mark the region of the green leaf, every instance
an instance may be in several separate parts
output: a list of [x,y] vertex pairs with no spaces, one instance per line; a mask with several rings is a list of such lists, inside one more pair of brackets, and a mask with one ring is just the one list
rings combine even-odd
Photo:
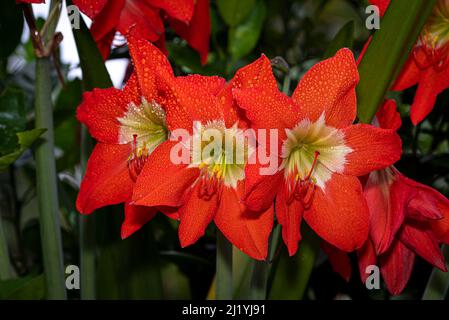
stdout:
[[3,281],[0,282],[0,299],[23,300],[40,300],[44,298],[45,293],[44,274],[37,275],[39,276],[31,275],[15,279]]
[[266,7],[263,1],[259,1],[257,5],[247,20],[242,24],[234,27],[229,30],[228,39],[228,50],[235,61],[240,58],[251,52],[256,45],[260,36],[263,27],[263,23],[265,18],[266,12]]
[[12,152],[16,149],[18,141],[16,133],[25,130],[26,126],[26,120],[24,108],[24,96],[22,92],[18,90],[8,88],[0,97],[0,136],[2,137],[0,140],[0,154],[7,154]]
[[217,5],[220,13],[226,23],[231,26],[236,26],[246,18],[249,14],[253,8],[257,0],[217,0]]
[[17,5],[15,0],[2,0],[0,3],[0,39],[2,39],[2,43],[0,47],[0,59],[6,59],[15,49],[20,42],[23,29],[23,18],[20,6]]
[[406,61],[411,50],[416,42],[420,32],[433,8],[437,0],[421,1],[423,0],[393,0],[381,22],[381,28],[375,33],[369,46],[359,66],[360,82],[357,87],[358,105],[358,115],[360,120],[365,123],[370,123],[381,105],[390,87]]
[[323,56],[323,60],[329,58],[335,55],[338,50],[342,48],[347,48],[352,49],[353,44],[354,40],[354,21],[350,21],[344,25],[337,34],[333,40],[329,45],[326,50]]
[[19,148],[13,152],[4,156],[0,157],[0,172],[6,170],[11,163],[12,163],[27,149],[47,130],[45,129],[33,129],[33,130],[21,132],[17,133]]

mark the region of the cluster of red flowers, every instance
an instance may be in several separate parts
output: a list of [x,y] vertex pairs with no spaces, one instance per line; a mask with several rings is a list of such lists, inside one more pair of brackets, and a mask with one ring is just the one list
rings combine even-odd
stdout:
[[[77,201],[77,208],[84,215],[104,206],[125,202],[125,220],[122,227],[122,238],[128,237],[160,212],[180,221],[179,236],[182,247],[195,243],[212,221],[233,244],[254,259],[263,260],[267,258],[268,240],[275,218],[282,227],[282,236],[291,256],[296,253],[301,239],[300,226],[303,219],[322,238],[322,247],[336,270],[347,280],[352,272],[347,253],[357,250],[362,280],[366,277],[366,266],[379,265],[388,289],[395,294],[400,293],[408,282],[416,254],[442,270],[446,269],[439,245],[443,243],[449,244],[449,200],[435,190],[405,177],[393,166],[401,157],[401,141],[396,132],[402,123],[394,101],[387,101],[377,114],[376,125],[355,124],[357,105],[355,89],[359,79],[356,62],[350,49],[342,49],[333,57],[315,65],[304,75],[291,97],[279,91],[269,59],[264,56],[237,71],[230,82],[217,76],[208,77],[199,75],[175,76],[166,57],[152,42],[163,49],[163,21],[168,20],[176,31],[206,58],[210,26],[207,0],[188,1],[130,0],[113,1],[103,0],[92,1],[74,0],[93,20],[92,33],[105,54],[109,51],[112,38],[117,30],[126,35],[134,67],[133,73],[123,89],[97,89],[86,93],[77,113],[78,118],[98,142],[90,158]],[[267,149],[275,150],[280,167],[273,175],[260,175],[265,164],[260,162],[241,164],[228,162],[222,157],[194,165],[172,163],[170,155],[178,142],[171,140],[171,133],[180,128],[194,135],[193,124],[196,120],[206,127],[212,127],[233,138],[243,129],[277,130],[278,136]],[[411,114],[413,123],[421,122],[433,107],[437,95],[449,85],[448,41],[440,35],[431,18],[393,89],[400,90],[419,84]],[[439,1],[432,16],[448,15],[447,1]],[[370,0],[385,12],[390,1]]]
[[[395,130],[401,125],[393,102],[388,102],[378,114],[379,127],[353,123],[356,115],[356,99],[355,88],[358,82],[357,66],[350,50],[342,49],[335,56],[312,67],[301,80],[292,97],[279,92],[269,59],[264,56],[237,71],[233,79],[228,82],[221,78],[196,75],[175,77],[165,55],[147,41],[131,36],[128,41],[135,70],[124,89],[98,89],[85,94],[83,103],[78,107],[78,119],[85,124],[98,142],[89,161],[76,206],[81,213],[89,213],[102,206],[125,202],[125,219],[122,229],[122,237],[128,237],[159,212],[180,220],[179,235],[182,246],[190,245],[203,235],[212,220],[221,232],[236,246],[255,259],[263,260],[267,257],[268,241],[276,212],[277,221],[282,225],[282,236],[291,256],[296,253],[300,239],[300,226],[302,219],[323,239],[323,247],[344,276],[348,278],[350,267],[344,253],[358,250],[363,277],[365,265],[378,264],[392,293],[400,292],[408,280],[415,253],[444,270],[444,262],[438,246],[441,242],[449,243],[449,201],[434,190],[404,177],[392,166],[401,156],[401,141]],[[277,129],[279,133],[277,144],[280,168],[274,175],[260,175],[261,162],[244,166],[223,162],[206,163],[196,166],[172,163],[169,155],[177,142],[169,139],[171,131],[181,128],[191,132],[194,120],[211,125],[228,134],[236,134],[237,129]]]

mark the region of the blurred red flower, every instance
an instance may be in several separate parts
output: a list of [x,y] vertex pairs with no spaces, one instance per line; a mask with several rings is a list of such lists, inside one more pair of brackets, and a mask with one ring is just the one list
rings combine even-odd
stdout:
[[[413,86],[418,85],[411,111],[411,120],[415,125],[423,121],[432,110],[435,104],[438,95],[449,86],[449,35],[448,31],[449,25],[447,22],[449,18],[449,1],[445,0],[439,0],[422,31],[420,37],[401,72],[392,89],[396,91],[402,91]],[[387,9],[391,0],[369,0],[373,4],[379,6],[382,16]]]
[[259,162],[246,165],[246,189],[244,201],[249,208],[255,211],[262,211],[270,207],[275,199],[277,219],[282,226],[282,235],[291,256],[297,251],[300,234],[300,224],[303,217],[313,230],[327,242],[345,251],[351,251],[361,247],[366,240],[368,233],[368,210],[362,191],[362,187],[357,177],[378,169],[387,167],[399,159],[401,151],[401,140],[393,130],[386,130],[363,124],[353,125],[356,115],[356,99],[355,88],[359,80],[357,68],[352,52],[347,49],[341,49],[335,56],[312,67],[301,80],[291,99],[279,91],[267,57],[262,57],[245,70],[249,73],[260,64],[264,65],[264,81],[258,87],[234,89],[234,95],[239,106],[244,109],[253,129],[277,129],[279,135],[275,148],[281,168],[273,175],[261,175],[259,170],[265,166]]
[[154,43],[165,53],[165,29],[164,22],[169,22],[175,32],[187,41],[189,45],[199,53],[203,64],[206,63],[209,47],[209,40],[211,29],[209,7],[209,0],[90,0],[74,0],[73,2],[88,16],[93,20],[91,32],[104,58],[109,55],[112,42],[117,31],[126,36],[132,31],[135,36],[140,37]]
[[[394,166],[383,170],[374,172],[370,174],[364,190],[370,212],[370,238],[359,252],[359,265],[363,282],[367,276],[365,272],[367,265],[379,265],[383,277],[389,291],[393,294],[400,294],[406,286],[413,269],[415,254],[419,255],[437,268],[447,271],[444,258],[439,247],[439,243],[449,243],[449,200],[435,190],[408,178],[403,175]],[[394,101],[387,101],[378,113],[377,117],[380,127],[397,130],[401,126],[400,117]]]
[[[444,258],[439,247],[440,243],[449,243],[449,200],[437,191],[425,185],[421,184],[406,177],[393,167],[370,173],[364,188],[364,195],[367,201],[370,215],[370,225],[369,238],[362,248],[358,250],[359,266],[361,277],[364,283],[369,275],[366,271],[368,266],[374,265],[379,266],[382,275],[388,289],[394,295],[400,294],[407,284],[411,275],[416,254],[418,255],[439,269],[447,271]],[[396,107],[394,100],[388,100],[377,113],[377,120],[381,127],[397,130],[401,125],[401,119]],[[349,281],[351,267],[347,255],[335,248],[328,248],[327,253],[334,270]]]

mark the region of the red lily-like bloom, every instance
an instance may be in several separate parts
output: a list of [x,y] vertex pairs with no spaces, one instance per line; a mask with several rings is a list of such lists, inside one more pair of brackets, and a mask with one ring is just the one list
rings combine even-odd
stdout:
[[303,217],[316,233],[331,244],[345,251],[351,251],[362,246],[368,236],[368,209],[362,193],[362,187],[357,177],[378,169],[387,167],[399,159],[401,151],[401,142],[394,130],[386,130],[363,124],[353,125],[356,114],[356,100],[355,87],[359,80],[357,68],[351,51],[343,48],[335,56],[312,67],[301,80],[291,98],[279,92],[269,61],[264,56],[252,66],[264,65],[264,83],[255,88],[235,89],[234,95],[239,106],[244,109],[253,129],[275,129],[279,134],[275,151],[281,166],[274,175],[260,175],[261,169],[265,166],[259,162],[246,165],[246,189],[244,201],[249,208],[255,211],[262,211],[270,207],[275,199],[277,219],[282,226],[282,235],[291,256],[297,251],[300,234],[300,224]]
[[[384,170],[374,172],[370,174],[364,190],[370,213],[370,235],[368,241],[359,251],[359,264],[362,280],[365,281],[367,276],[366,267],[370,265],[378,265],[388,289],[393,294],[400,294],[406,286],[412,271],[416,254],[443,271],[447,271],[444,258],[439,247],[439,243],[449,243],[449,200],[435,190],[408,178],[403,175],[393,166]],[[381,127],[385,128],[398,129],[401,125],[400,117],[396,110],[396,105],[394,101],[388,101],[378,113],[377,119]]]
[[[128,40],[132,59],[134,63],[135,71],[122,91],[114,88],[104,89],[95,89],[91,92],[85,93],[83,100],[77,111],[77,118],[87,126],[91,135],[98,141],[88,162],[86,174],[82,182],[77,201],[77,209],[84,214],[88,214],[103,206],[125,202],[125,220],[122,226],[122,237],[126,238],[138,229],[155,215],[158,209],[176,219],[178,214],[167,208],[147,208],[130,204],[135,182],[142,170],[149,165],[149,155],[164,141],[169,137],[168,124],[173,111],[165,111],[165,101],[159,89],[160,83],[170,81],[174,77],[170,64],[164,55],[149,42],[131,37]],[[215,91],[216,89],[208,86],[194,85],[188,81],[178,83],[178,89],[188,91],[196,90],[201,94],[206,95],[208,90]],[[212,77],[218,87],[225,81],[220,78]],[[186,99],[190,102],[191,97],[186,95],[179,100]],[[162,171],[157,174],[163,176]]]
[[[392,88],[395,91],[402,91],[413,86],[418,85],[413,104],[411,108],[411,120],[415,125],[423,121],[432,110],[435,104],[437,96],[443,91],[449,87],[449,34],[447,30],[449,29],[449,1],[445,0],[439,0],[435,6],[432,13],[422,31],[418,41],[408,59],[401,73]],[[382,16],[388,8],[390,0],[369,0],[373,4],[379,6]]]
[[[240,201],[244,194],[245,164],[228,161],[226,155],[230,152],[234,154],[234,159],[247,153],[247,148],[227,150],[220,145],[218,154],[211,158],[203,159],[199,164],[174,164],[170,156],[178,143],[174,141],[165,141],[148,159],[153,165],[145,167],[137,179],[133,199],[137,205],[177,207],[180,219],[179,234],[182,247],[192,244],[203,235],[210,222],[214,221],[219,230],[239,249],[255,259],[262,260],[266,258],[268,249],[268,239],[273,225],[274,213],[273,202],[261,212],[249,212]],[[164,103],[167,113],[167,125],[171,132],[181,128],[196,136],[192,128],[193,121],[200,121],[203,129],[212,128],[221,132],[226,139],[234,140],[246,126],[246,120],[235,104],[232,95],[233,89],[263,86],[265,82],[273,80],[271,72],[264,63],[257,62],[253,66],[240,69],[232,80],[222,89],[213,78],[201,77],[179,77],[167,84],[166,99]],[[192,84],[200,82],[217,89],[217,95],[207,95],[200,91]],[[191,89],[183,90],[181,86],[184,83],[192,83]]]
[[209,39],[211,30],[210,21],[209,0],[98,0],[94,1],[88,0],[74,0],[75,4],[88,16],[93,20],[91,32],[104,58],[108,57],[113,39],[116,31],[127,36],[132,29],[134,35],[155,43],[165,53],[165,30],[164,21],[168,21],[177,34],[184,38],[192,48],[199,52],[202,64],[206,63],[209,47]]

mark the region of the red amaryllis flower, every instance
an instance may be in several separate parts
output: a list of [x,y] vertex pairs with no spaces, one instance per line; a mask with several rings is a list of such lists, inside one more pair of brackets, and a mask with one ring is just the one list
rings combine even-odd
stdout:
[[[215,140],[211,143],[219,150],[210,157],[202,157],[200,162],[188,164],[175,164],[171,158],[171,154],[179,144],[175,141],[166,141],[148,158],[152,166],[146,166],[138,177],[134,191],[133,199],[137,205],[177,207],[180,219],[179,234],[182,247],[192,244],[203,235],[210,222],[214,221],[219,230],[239,249],[255,259],[262,260],[266,258],[268,247],[268,238],[272,228],[274,216],[273,202],[261,212],[249,212],[240,201],[244,193],[245,163],[235,161],[239,158],[247,159],[249,146],[239,149],[234,146],[228,149]],[[167,125],[172,133],[177,129],[184,129],[196,138],[200,138],[207,129],[217,130],[224,137],[224,141],[232,141],[241,135],[246,123],[241,111],[237,109],[232,96],[232,89],[263,86],[265,81],[272,81],[271,68],[268,73],[264,64],[260,63],[250,67],[245,67],[238,71],[232,81],[222,88],[223,83],[217,82],[217,78],[195,76],[179,77],[167,84],[165,106],[167,113]],[[217,95],[209,94],[200,89],[199,85],[217,89]],[[193,121],[200,121],[202,133],[192,129]],[[232,153],[231,160],[226,156]],[[192,145],[188,142],[187,149]]]
[[[123,90],[113,88],[105,89],[95,89],[91,92],[85,93],[83,101],[77,111],[77,118],[87,126],[91,135],[98,141],[87,164],[87,170],[77,200],[77,209],[84,214],[88,214],[103,206],[125,202],[125,220],[122,227],[122,237],[126,238],[153,217],[159,209],[168,214],[172,212],[166,208],[148,208],[132,205],[130,203],[135,181],[144,167],[148,165],[148,159],[151,153],[164,141],[168,138],[168,131],[166,118],[172,116],[166,113],[164,102],[158,89],[159,79],[174,77],[169,63],[164,55],[155,47],[148,42],[130,37],[129,41],[130,51],[136,72],[132,75]],[[181,88],[190,84],[186,82],[179,84]],[[171,215],[176,218],[176,213]]]
[[[411,111],[411,120],[415,125],[424,120],[427,115],[431,112],[435,104],[437,96],[449,86],[449,35],[447,31],[449,27],[449,0],[439,0],[435,6],[422,31],[418,41],[408,59],[402,71],[391,90],[402,91],[413,86],[418,85]],[[370,0],[371,3],[380,7],[382,16],[383,15],[391,0]]]
[[256,88],[234,89],[234,95],[239,106],[244,109],[253,129],[276,129],[279,135],[274,148],[270,145],[267,149],[274,149],[281,166],[274,175],[260,175],[261,170],[265,165],[259,162],[246,165],[246,189],[244,201],[249,208],[255,211],[265,210],[271,206],[275,198],[277,219],[282,226],[282,235],[291,256],[296,252],[300,238],[300,224],[303,217],[316,233],[331,244],[345,251],[351,251],[362,246],[368,235],[368,210],[362,192],[362,187],[357,177],[377,169],[385,168],[399,159],[401,151],[401,141],[393,130],[386,130],[363,124],[353,125],[356,114],[356,102],[355,87],[359,80],[357,68],[351,51],[343,48],[333,57],[316,65],[303,77],[291,98],[279,92],[268,60],[263,56],[254,65],[263,64],[265,69],[263,83]]
[[[403,175],[393,166],[384,170],[374,172],[370,174],[364,189],[364,194],[367,200],[370,214],[370,235],[368,241],[359,252],[359,264],[362,280],[366,280],[367,274],[365,270],[368,265],[379,265],[383,277],[389,291],[393,294],[400,294],[405,287],[411,275],[416,254],[420,256],[436,267],[446,271],[445,262],[439,247],[439,243],[449,243],[449,200],[435,190],[408,178]],[[396,110],[396,105],[394,101],[388,101],[378,113],[377,119],[381,127],[385,128],[398,129],[401,124],[399,115]]]
[[134,35],[155,43],[165,53],[165,30],[164,21],[169,21],[173,29],[188,42],[188,44],[200,54],[202,63],[206,63],[209,48],[210,24],[209,1],[205,0],[101,0],[94,1],[87,0],[74,0],[75,4],[87,15],[93,20],[91,32],[104,58],[108,57],[113,39],[116,32],[126,35],[132,30]]

